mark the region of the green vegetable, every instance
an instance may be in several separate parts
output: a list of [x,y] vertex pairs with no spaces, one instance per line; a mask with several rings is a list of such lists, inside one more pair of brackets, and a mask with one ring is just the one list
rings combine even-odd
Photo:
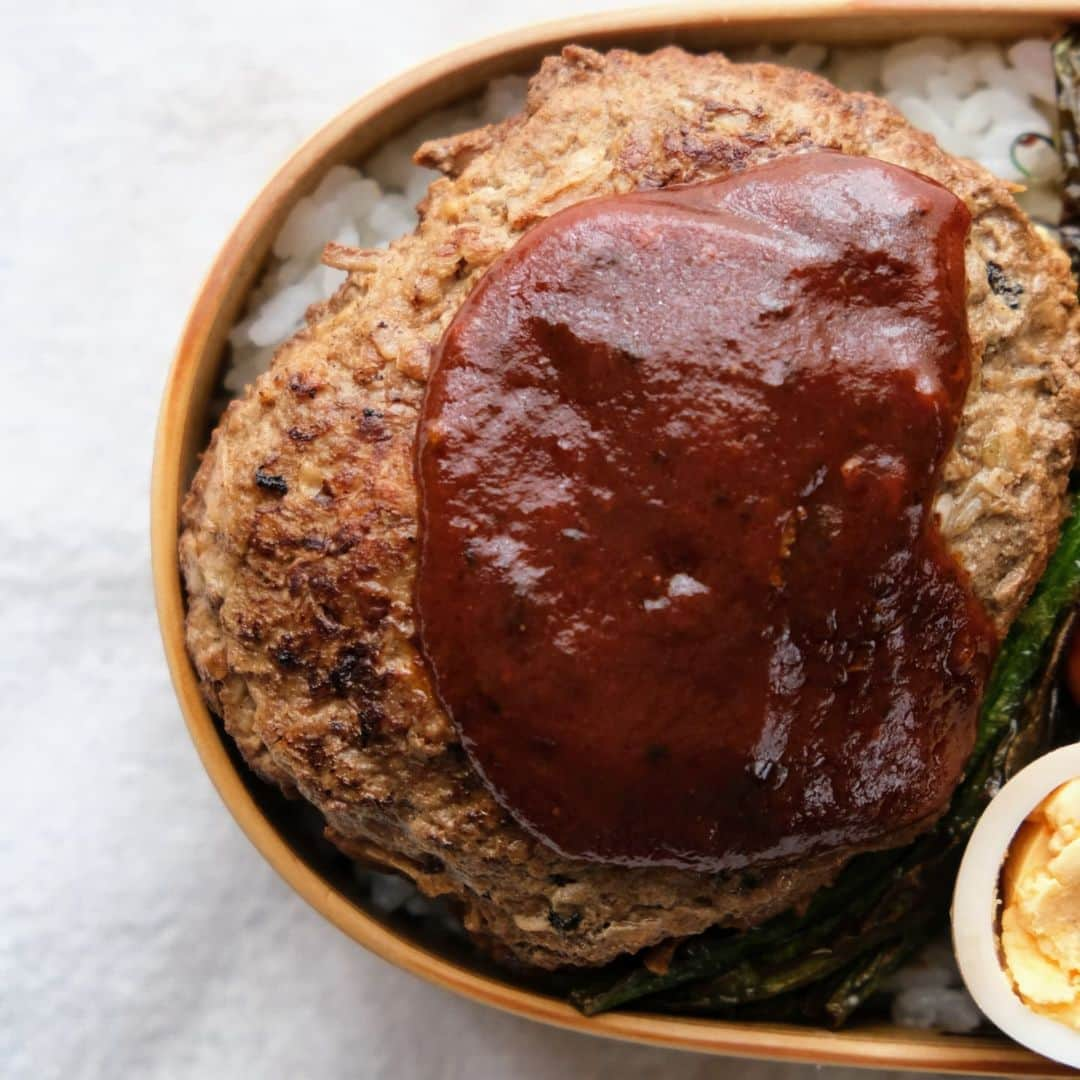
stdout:
[[829,995],[822,1010],[830,1023],[836,1027],[842,1026],[860,1006],[871,996],[885,978],[900,967],[929,941],[940,924],[937,919],[914,924],[902,935],[876,951],[869,960],[863,960],[852,966]]
[[569,993],[571,1002],[587,1015],[593,1015],[648,996],[728,971],[750,954],[767,955],[771,947],[782,957],[794,942],[809,948],[816,947],[834,931],[845,912],[854,906],[866,908],[884,874],[896,860],[896,853],[886,852],[869,855],[848,865],[833,886],[816,894],[803,917],[787,912],[754,929],[742,932],[712,931],[690,938],[679,946],[666,972],[658,975],[642,965],[624,974],[601,973]]
[[1058,547],[1033,598],[1017,619],[997,659],[984,698],[978,734],[968,771],[970,777],[976,770],[988,748],[997,741],[1013,721],[1034,678],[1044,666],[1046,645],[1062,611],[1075,601],[1078,576],[1080,572],[1080,532],[1071,521],[1063,531]]
[[[841,937],[824,946],[788,950],[788,955],[766,954],[763,959],[748,959],[715,978],[663,995],[656,1002],[670,1010],[713,1012],[724,1006],[740,1005],[774,998],[817,982],[846,968],[854,961],[888,940],[892,933],[890,929]],[[911,923],[922,923],[925,917],[916,917]]]

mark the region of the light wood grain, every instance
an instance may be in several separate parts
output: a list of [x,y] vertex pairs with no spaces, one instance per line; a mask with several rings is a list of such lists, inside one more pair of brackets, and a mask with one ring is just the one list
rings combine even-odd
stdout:
[[155,591],[163,642],[181,710],[205,768],[240,827],[284,879],[345,934],[391,962],[468,998],[533,1019],[591,1034],[717,1053],[797,1061],[1009,1076],[1064,1076],[1073,1074],[1001,1038],[950,1037],[883,1026],[857,1026],[839,1033],[801,1027],[670,1018],[640,1013],[616,1013],[588,1020],[559,1000],[523,990],[440,957],[378,923],[317,874],[289,846],[264,815],[233,764],[202,698],[184,647],[184,605],[176,548],[179,503],[208,435],[210,397],[219,376],[227,336],[267,258],[274,237],[291,208],[334,163],[355,162],[422,115],[479,90],[493,76],[533,69],[541,57],[572,41],[602,47],[650,48],[670,41],[700,50],[769,41],[876,42],[934,32],[966,37],[1013,37],[1057,32],[1068,19],[1080,17],[1080,7],[1046,0],[989,0],[983,3],[793,1],[785,3],[730,0],[721,4],[659,7],[579,18],[527,28],[473,44],[420,65],[365,96],[313,136],[268,182],[227,238],[201,288],[182,335],[165,390],[156,439],[151,502],[151,532]]

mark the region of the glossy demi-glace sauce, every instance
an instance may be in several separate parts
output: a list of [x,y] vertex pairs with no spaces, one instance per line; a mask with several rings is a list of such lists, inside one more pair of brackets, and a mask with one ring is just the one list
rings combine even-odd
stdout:
[[582,202],[537,225],[486,273],[444,335],[425,401],[417,447],[422,529],[417,597],[422,646],[438,691],[473,762],[502,804],[528,829],[566,854],[625,864],[663,864],[721,870],[865,843],[924,819],[945,805],[972,745],[977,707],[994,646],[990,624],[938,533],[931,502],[942,462],[952,442],[970,376],[963,261],[969,214],[951,193],[924,177],[878,161],[819,151],[782,159],[723,180]]

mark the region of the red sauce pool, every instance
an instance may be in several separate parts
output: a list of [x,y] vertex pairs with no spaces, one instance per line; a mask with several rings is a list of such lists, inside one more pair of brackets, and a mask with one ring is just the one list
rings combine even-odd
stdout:
[[588,201],[560,212],[527,233],[482,279],[445,333],[428,389],[416,452],[422,504],[418,603],[422,645],[439,693],[474,764],[497,797],[524,826],[563,853],[603,861],[720,870],[874,842],[943,808],[972,747],[977,709],[994,647],[991,626],[939,537],[930,507],[941,464],[953,440],[971,371],[965,309],[964,245],[970,216],[953,194],[924,177],[878,161],[823,152],[788,157],[723,180]]

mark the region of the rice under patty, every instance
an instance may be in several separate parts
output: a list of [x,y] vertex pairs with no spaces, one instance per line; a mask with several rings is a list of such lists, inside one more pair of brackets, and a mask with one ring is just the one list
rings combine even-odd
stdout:
[[[185,566],[192,598],[191,644],[210,696],[256,769],[301,791],[322,808],[346,846],[377,851],[430,889],[463,895],[471,924],[533,962],[601,962],[616,952],[731,918],[740,896],[756,914],[815,889],[833,870],[829,865],[766,874],[763,882],[693,882],[694,875],[632,874],[558,860],[520,836],[472,783],[455,754],[453,734],[431,708],[408,650],[408,567],[395,546],[411,526],[409,496],[394,479],[408,455],[421,363],[401,333],[393,340],[361,312],[400,312],[402,283],[415,284],[423,231],[355,278],[306,335],[281,352],[275,373],[227,416],[187,507]],[[1006,624],[1042,566],[1071,453],[1076,391],[1071,367],[1061,362],[1063,337],[1075,357],[1075,318],[1061,258],[1042,246],[1012,208],[1008,193],[981,171],[952,162],[877,105],[866,109],[850,148],[907,163],[913,153],[926,171],[1008,225],[1001,235],[989,227],[969,262],[970,302],[990,330],[982,402],[968,434],[978,449],[942,495],[947,532],[959,545],[989,517],[988,551],[971,551],[1000,622]],[[382,539],[364,554],[392,559],[373,592],[356,598],[359,613],[387,604],[386,625],[346,656],[335,646],[310,657],[282,642],[315,627],[319,613],[301,613],[266,593],[255,616],[253,574],[319,604],[315,566],[350,560],[349,550],[322,552],[295,582],[282,576],[285,552],[295,571],[303,533],[338,538],[347,500],[374,518]],[[619,71],[581,50],[546,68],[534,93],[533,116],[568,108],[566,88],[640,76],[634,64],[657,63],[656,80],[675,85],[724,74],[671,49],[655,58],[619,59]],[[348,463],[364,489],[335,496],[346,500],[315,520],[287,498],[318,495],[329,474],[319,448],[336,439],[333,415],[314,416],[296,385],[370,421],[372,444]],[[391,770],[377,748],[349,745],[348,732],[365,718],[331,703],[311,725],[279,710],[343,689],[353,702],[398,694],[400,726],[388,733],[405,771]],[[440,209],[476,181],[473,145],[467,139],[436,144],[426,154],[454,173],[468,157],[461,181],[433,191],[424,228],[440,229]],[[1037,468],[1020,476],[1029,531],[1002,546],[992,524],[1015,481],[1024,437],[1041,442]],[[433,333],[466,284],[446,286],[421,309]],[[494,165],[521,143],[523,121],[485,136]],[[986,275],[989,254],[1001,273],[1025,290],[1017,308],[992,291]],[[485,248],[473,237],[455,243],[475,276],[501,245]],[[252,478],[268,461],[291,494],[275,504]],[[994,399],[1019,396],[1035,423],[1007,409],[1015,424],[1002,429]],[[783,98],[792,90],[789,77],[769,72],[763,93]],[[525,221],[546,193],[526,190],[517,211]],[[709,166],[682,161],[682,180],[710,174]],[[1017,268],[1008,246],[1026,249],[1032,264]],[[302,417],[331,425],[322,431],[290,424]],[[1032,379],[1027,396],[1020,394],[1018,366]],[[283,653],[309,667],[290,674]],[[477,857],[467,868],[459,858],[463,846]],[[420,815],[413,816],[421,789],[429,796]],[[326,677],[318,694],[312,688],[311,673]],[[328,570],[329,583],[344,584],[338,568]],[[647,167],[668,168],[671,162],[648,158]],[[575,197],[590,193],[587,174]],[[829,106],[844,104],[821,90]],[[1013,561],[1000,569],[996,552]]]
[[[1022,208],[1037,221],[1055,225],[1060,213],[1060,162],[1049,141],[1056,124],[1054,79],[1049,41],[1030,38],[1005,45],[988,41],[963,44],[946,38],[917,38],[886,48],[827,48],[821,44],[799,43],[782,50],[768,46],[732,53],[733,59],[771,62],[820,73],[843,90],[881,94],[913,124],[931,133],[946,152],[978,160],[1000,179],[1027,185],[1017,198]],[[505,120],[524,106],[527,77],[510,76],[492,80],[483,96],[458,106],[434,112],[389,141],[360,168],[332,166],[315,191],[293,209],[273,244],[275,261],[252,295],[248,313],[231,334],[232,358],[225,376],[226,389],[236,394],[268,367],[275,348],[302,327],[307,308],[331,295],[345,281],[346,272],[321,264],[321,254],[327,242],[378,248],[415,228],[417,204],[438,172],[413,163],[413,153],[424,141]]]

